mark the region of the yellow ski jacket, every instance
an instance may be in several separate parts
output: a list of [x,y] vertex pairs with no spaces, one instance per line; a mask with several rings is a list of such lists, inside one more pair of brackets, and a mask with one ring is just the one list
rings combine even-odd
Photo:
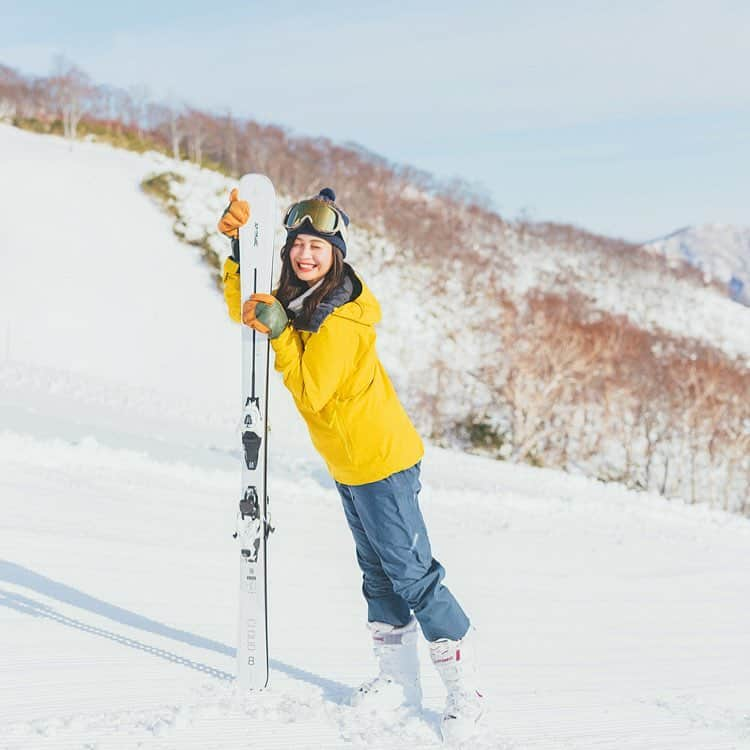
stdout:
[[[275,369],[281,373],[300,413],[305,420],[313,443],[335,480],[344,484],[359,485],[377,481],[416,464],[424,454],[422,441],[400,402],[393,386],[377,355],[375,324],[381,320],[380,306],[371,291],[357,278],[361,291],[354,299],[334,309],[314,333],[289,326],[270,344],[275,352]],[[241,314],[239,279],[236,264],[229,258],[224,269],[224,292],[231,319],[239,321]]]

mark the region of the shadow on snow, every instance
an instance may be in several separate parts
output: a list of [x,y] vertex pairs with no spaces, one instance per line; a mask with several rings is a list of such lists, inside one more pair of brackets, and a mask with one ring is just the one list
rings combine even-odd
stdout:
[[[195,647],[211,651],[232,658],[236,658],[236,650],[220,642],[172,627],[109,603],[11,562],[0,559],[0,581],[25,587],[46,596],[133,628]],[[234,675],[168,651],[61,614],[48,605],[16,593],[0,590],[0,605],[34,617],[45,617],[61,624],[101,637],[226,681],[234,681]],[[321,689],[326,699],[335,703],[342,703],[351,690],[348,686],[271,658],[270,667],[295,679],[309,683]]]

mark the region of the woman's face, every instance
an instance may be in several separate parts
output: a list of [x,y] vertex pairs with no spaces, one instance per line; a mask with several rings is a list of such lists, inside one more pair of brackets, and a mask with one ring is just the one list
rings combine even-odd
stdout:
[[292,246],[289,251],[289,258],[294,272],[299,279],[306,282],[310,287],[318,281],[329,271],[333,264],[333,244],[319,237],[301,234],[296,237]]

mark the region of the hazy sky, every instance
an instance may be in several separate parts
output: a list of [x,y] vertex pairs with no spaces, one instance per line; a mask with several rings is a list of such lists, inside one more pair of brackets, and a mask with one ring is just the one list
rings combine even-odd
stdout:
[[0,61],[29,73],[48,74],[55,54],[65,54],[101,83],[147,86],[152,95],[286,126],[296,132],[358,143],[392,160],[409,163],[447,177],[455,175],[485,186],[499,212],[511,218],[523,210],[534,218],[571,222],[596,231],[643,241],[691,224],[714,222],[750,225],[750,6],[749,0],[509,1],[294,2],[290,0],[210,4],[190,0],[155,2],[0,2]]

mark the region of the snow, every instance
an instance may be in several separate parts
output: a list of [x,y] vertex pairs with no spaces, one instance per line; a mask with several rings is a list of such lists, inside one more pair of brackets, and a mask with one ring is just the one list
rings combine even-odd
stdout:
[[707,279],[715,279],[725,285],[730,295],[739,302],[750,305],[750,227],[745,227],[720,224],[707,224],[705,225],[685,228],[647,244],[646,249],[663,256],[673,263],[686,262],[702,271]]
[[711,277],[707,276],[702,284],[691,278],[681,278],[676,269],[665,264],[660,268],[625,262],[625,256],[620,258],[593,248],[571,246],[563,248],[541,242],[523,244],[518,249],[524,260],[508,279],[508,284],[518,296],[531,289],[540,289],[559,294],[575,291],[588,299],[593,309],[628,318],[634,325],[645,330],[662,332],[673,337],[690,339],[720,350],[746,368],[750,360],[750,337],[746,334],[750,323],[750,311],[734,302],[725,294],[710,285]]
[[[236,694],[233,685],[238,553],[231,538],[239,489],[238,328],[229,322],[197,252],[175,241],[168,218],[138,189],[140,178],[159,168],[158,158],[1,128],[0,313],[7,329],[0,353],[0,664],[0,749],[80,748],[225,749],[247,748],[436,747],[443,693],[421,643],[426,708],[422,714],[362,714],[345,706],[345,695],[373,669],[353,545],[335,491],[277,377],[272,383],[271,508],[277,532],[269,539],[271,686],[260,694]],[[750,748],[750,524],[746,519],[560,473],[501,463],[427,446],[422,501],[436,556],[448,567],[448,582],[476,624],[488,713],[481,736],[469,747],[514,750],[708,750]]]

